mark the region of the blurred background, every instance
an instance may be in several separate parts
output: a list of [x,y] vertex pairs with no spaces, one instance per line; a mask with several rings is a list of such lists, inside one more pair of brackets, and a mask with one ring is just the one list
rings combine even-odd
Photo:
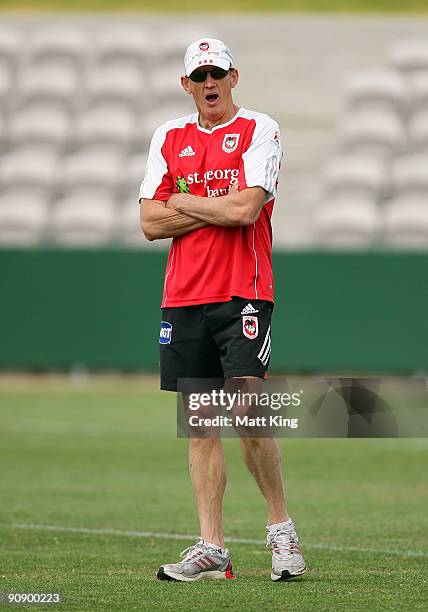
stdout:
[[[186,45],[202,36],[221,37],[231,48],[241,75],[235,98],[242,106],[272,115],[280,123],[285,154],[273,218],[275,293],[271,374],[297,374],[301,382],[324,375],[387,375],[400,383],[401,377],[426,376],[428,361],[428,7],[426,0],[266,0],[262,7],[253,0],[217,0],[214,7],[183,1],[87,0],[0,0],[0,459],[2,486],[0,513],[0,592],[65,592],[64,610],[199,609],[292,610],[422,610],[428,552],[426,464],[428,452],[427,439],[378,440],[282,439],[290,510],[298,528],[310,571],[301,582],[272,590],[268,581],[269,553],[264,551],[265,502],[245,468],[235,440],[224,440],[231,484],[225,496],[226,534],[240,580],[224,589],[215,583],[195,589],[170,589],[153,579],[160,562],[175,560],[199,530],[187,468],[186,441],[176,438],[175,394],[158,391],[158,347],[161,295],[169,241],[146,242],[139,229],[138,191],[153,130],[163,121],[194,110],[179,85]],[[406,397],[405,404],[420,406],[420,397]]]
[[[8,370],[157,370],[157,340],[162,283],[169,241],[146,242],[139,228],[137,195],[153,130],[163,121],[194,111],[190,100],[179,84],[185,47],[202,36],[220,37],[231,47],[241,75],[235,98],[240,105],[272,115],[281,125],[284,149],[279,192],[273,216],[276,289],[277,300],[272,365],[274,371],[421,372],[428,364],[428,16],[386,14],[397,6],[390,2],[374,15],[326,13],[179,13],[3,13],[0,25],[0,296],[0,368]],[[376,9],[371,3],[357,2],[353,9]]]

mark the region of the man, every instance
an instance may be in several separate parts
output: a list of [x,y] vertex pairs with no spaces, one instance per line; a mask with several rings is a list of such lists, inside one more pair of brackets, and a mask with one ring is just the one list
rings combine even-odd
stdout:
[[[180,79],[184,91],[194,99],[197,113],[165,123],[156,130],[152,140],[144,179],[140,191],[141,226],[148,240],[173,237],[165,274],[160,343],[161,390],[177,391],[177,378],[221,378],[245,388],[266,376],[271,350],[270,323],[273,304],[273,283],[271,261],[271,219],[282,152],[278,124],[266,115],[247,110],[234,104],[231,90],[237,85],[239,76],[230,51],[221,40],[205,38],[190,44],[184,58],[185,75]],[[203,579],[234,578],[229,552],[223,545],[222,504],[226,481],[226,465],[220,437],[189,439],[189,468],[197,502],[201,533],[197,543],[182,553],[180,562],[161,565],[156,577],[163,580],[192,581]],[[306,570],[294,526],[286,510],[279,449],[275,438],[242,438],[241,445],[245,462],[269,505],[267,542],[272,551],[272,581],[283,580],[304,574]]]

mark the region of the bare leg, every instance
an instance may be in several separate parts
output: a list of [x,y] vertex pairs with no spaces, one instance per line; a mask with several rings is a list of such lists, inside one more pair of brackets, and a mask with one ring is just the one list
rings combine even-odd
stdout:
[[269,512],[268,519],[268,525],[287,521],[289,518],[286,507],[281,465],[281,457],[278,445],[276,439],[272,438],[244,438],[240,438],[241,447],[246,465],[250,472],[252,474],[268,503]]
[[222,509],[223,497],[226,485],[226,465],[221,438],[190,438],[189,443],[189,470],[197,502],[201,533],[201,537],[206,541],[224,548],[224,539],[222,521]]
[[[276,439],[268,437],[253,438],[244,436],[240,437],[241,448],[246,465],[267,501],[269,510],[268,524],[272,524],[287,521],[289,518],[286,507],[280,451]],[[261,379],[253,377],[233,377],[226,382],[226,388],[231,388],[235,391],[239,389],[244,392],[259,393],[263,387]]]

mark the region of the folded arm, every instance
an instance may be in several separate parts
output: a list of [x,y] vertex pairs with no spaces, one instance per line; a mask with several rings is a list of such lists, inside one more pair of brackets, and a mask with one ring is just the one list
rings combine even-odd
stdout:
[[151,241],[158,239],[164,239],[182,235],[194,230],[207,226],[210,222],[194,218],[182,212],[166,207],[166,202],[155,200],[142,198],[140,201],[140,224],[143,232],[147,239]]
[[172,194],[166,204],[167,209],[178,211],[196,219],[213,225],[231,227],[249,225],[253,224],[258,218],[265,202],[266,196],[266,191],[260,187],[251,187],[238,191],[232,188],[228,195],[209,198],[210,197],[202,197],[184,193]]

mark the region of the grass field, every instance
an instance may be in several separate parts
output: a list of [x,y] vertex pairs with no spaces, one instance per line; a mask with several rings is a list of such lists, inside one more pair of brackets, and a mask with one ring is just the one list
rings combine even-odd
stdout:
[[160,562],[177,560],[179,551],[190,545],[198,529],[190,483],[187,476],[186,441],[175,438],[175,400],[173,394],[159,394],[155,382],[92,383],[78,388],[66,382],[21,385],[13,382],[0,382],[0,464],[1,468],[0,545],[0,592],[63,592],[66,598],[61,610],[206,610],[427,610],[428,531],[427,526],[428,491],[426,474],[428,447],[427,440],[280,440],[284,456],[290,511],[297,525],[310,571],[304,577],[291,583],[270,583],[270,557],[263,544],[266,510],[264,502],[242,464],[237,440],[226,440],[230,478],[225,501],[225,523],[237,580],[212,583],[179,584],[158,581],[153,577]]
[[155,0],[101,0],[0,0],[0,10],[11,10],[15,11],[24,10],[37,11],[41,10],[58,11],[148,11],[181,13],[193,11],[198,12],[236,12],[240,11],[253,12],[280,11],[302,13],[306,12],[327,13],[397,13],[401,14],[410,13],[428,13],[428,0],[407,0],[404,4],[403,0],[265,0],[261,3],[254,0],[219,0],[212,4],[204,4],[197,0],[182,0],[179,4],[174,0],[165,0],[161,3]]

